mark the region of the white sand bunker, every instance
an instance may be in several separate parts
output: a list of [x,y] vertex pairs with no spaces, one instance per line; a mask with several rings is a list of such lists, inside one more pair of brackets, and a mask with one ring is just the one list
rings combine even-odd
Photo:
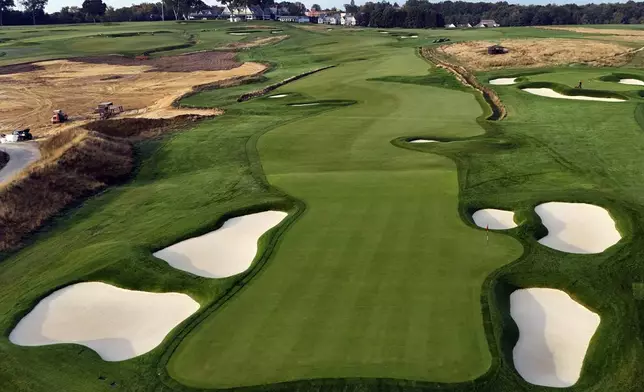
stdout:
[[210,233],[183,241],[154,253],[154,256],[167,262],[173,267],[200,276],[211,278],[224,278],[244,272],[250,267],[257,253],[257,244],[260,237],[269,230],[278,225],[288,214],[282,211],[265,211],[230,219],[225,222],[221,228]]
[[36,346],[66,343],[73,343],[85,346],[95,351],[106,361],[121,361],[147,353],[159,345],[171,330],[199,309],[199,304],[187,295],[178,293],[153,293],[123,289],[100,282],[85,282],[69,286],[55,292],[39,302],[33,310],[21,320],[9,336],[10,342],[23,346]]
[[644,81],[636,79],[621,79],[618,83],[630,85],[635,85],[644,86]]
[[297,107],[314,106],[321,104],[318,102],[312,102],[314,103],[310,103],[294,104],[290,105],[290,106]]
[[241,36],[245,35],[249,35],[251,33],[245,32],[230,32],[227,34],[232,35]]
[[493,85],[511,85],[516,83],[516,79],[518,78],[499,78],[490,80],[489,79],[489,83]]
[[560,251],[571,253],[585,254],[600,253],[616,243],[622,238],[617,230],[614,221],[606,209],[590,204],[578,203],[550,202],[536,206],[535,211],[540,217],[544,226],[548,229],[548,235],[538,240],[541,244]]
[[415,140],[410,140],[409,143],[437,143],[440,141],[428,139],[413,139]]
[[278,95],[274,95],[267,97],[273,99],[278,98],[282,98],[288,96],[288,94],[276,94]]
[[600,316],[572,299],[567,293],[559,290],[544,288],[530,288],[515,291],[510,295],[511,315],[519,329],[519,339],[513,351],[514,365],[519,374],[527,381],[536,385],[564,388],[574,385],[579,379],[584,359],[591,339],[600,323]]
[[554,98],[574,100],[594,101],[611,102],[626,102],[622,99],[614,98],[594,97],[575,95],[576,96],[565,95],[557,92],[549,88],[524,88],[523,91],[536,95],[545,97]]
[[492,230],[505,230],[517,227],[517,225],[514,220],[514,213],[515,212],[495,209],[483,209],[475,212],[472,217],[476,225],[483,228],[488,228]]

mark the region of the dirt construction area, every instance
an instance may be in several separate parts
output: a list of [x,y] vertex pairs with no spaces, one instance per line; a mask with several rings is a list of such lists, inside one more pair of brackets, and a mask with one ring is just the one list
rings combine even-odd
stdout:
[[101,102],[111,102],[126,109],[119,117],[156,118],[170,118],[180,115],[200,115],[209,116],[221,114],[221,110],[181,109],[172,106],[175,100],[192,91],[194,87],[218,82],[227,79],[255,75],[265,70],[267,66],[257,63],[237,63],[232,52],[203,52],[193,54],[147,59],[137,59],[113,56],[46,61],[19,66],[0,67],[0,130],[6,131],[17,128],[30,128],[36,136],[46,136],[60,130],[62,126],[49,123],[54,110],[61,109],[74,120],[71,124],[75,126],[98,117],[92,111]]
[[[621,65],[627,62],[633,50],[628,47],[613,43],[592,41],[593,40],[559,39],[523,39],[501,40],[501,42],[479,41],[465,42],[441,46],[438,50],[442,53],[448,55],[470,69],[479,71],[499,68],[542,67],[574,63],[583,63],[593,66],[614,66]],[[498,44],[508,49],[508,53],[491,55],[487,53],[487,47]]]

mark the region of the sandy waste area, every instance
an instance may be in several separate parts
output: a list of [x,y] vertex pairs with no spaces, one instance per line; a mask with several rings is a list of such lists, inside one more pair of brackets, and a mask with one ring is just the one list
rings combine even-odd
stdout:
[[548,234],[539,240],[541,244],[557,250],[570,253],[585,254],[600,253],[618,242],[621,238],[614,221],[606,209],[591,204],[579,203],[550,202],[536,206],[535,211],[540,217],[544,226],[548,229]]
[[496,78],[498,79],[493,79],[489,81],[490,84],[495,85],[511,85],[516,83],[516,79],[518,78]]
[[523,91],[536,95],[544,97],[563,99],[574,100],[592,101],[611,102],[625,102],[625,100],[616,98],[593,97],[587,96],[577,96],[565,95],[557,92],[549,88],[524,88]]
[[[45,135],[59,130],[62,126],[49,124],[53,109],[61,109],[76,121],[69,124],[82,125],[83,121],[96,119],[93,110],[99,103],[108,101],[127,110],[118,117],[165,118],[190,114],[208,116],[222,114],[220,109],[178,109],[171,106],[175,100],[192,91],[195,86],[209,84],[236,77],[255,75],[265,70],[265,65],[251,62],[242,64],[236,63],[225,51],[211,55],[207,53],[195,54],[202,62],[192,61],[190,56],[174,56],[168,59],[169,66],[156,67],[148,64],[157,64],[161,62],[126,60],[117,56],[104,56],[106,63],[60,60],[38,62],[33,64],[33,70],[26,72],[0,74],[0,83],[5,98],[0,101],[0,129],[30,128],[35,135]],[[194,70],[202,63],[207,70]],[[191,70],[182,72],[180,66]]]
[[505,230],[517,227],[517,225],[514,220],[514,212],[496,209],[483,209],[475,212],[472,216],[474,223],[481,228],[488,228],[492,230]]
[[154,256],[164,260],[173,267],[200,276],[210,278],[224,278],[244,272],[250,267],[257,254],[259,238],[269,230],[276,226],[288,215],[284,212],[271,210],[238,217],[227,220],[221,228],[207,234],[180,242],[154,253]]
[[[628,63],[633,48],[618,43],[575,39],[549,38],[536,38],[522,39],[504,39],[492,41],[473,41],[454,43],[441,46],[437,49],[449,56],[455,57],[459,62],[476,71],[502,68],[541,67],[574,63],[582,63],[594,66],[613,66]],[[491,45],[498,44],[508,49],[508,52],[502,55],[489,55],[486,49]]]
[[636,79],[622,79],[618,82],[622,84],[633,85],[644,86],[644,81]]
[[591,339],[600,323],[600,316],[575,301],[564,291],[546,288],[531,288],[514,291],[510,296],[511,316],[519,328],[519,339],[513,351],[514,365],[519,374],[527,381],[536,385],[563,388],[573,386],[579,379],[584,359]]
[[111,285],[99,282],[85,282],[68,286],[53,293],[38,303],[17,325],[8,338],[12,343],[23,346],[37,346],[67,343],[73,343],[85,346],[97,352],[101,358],[107,361],[121,361],[147,353],[159,345],[171,330],[199,309],[199,304],[187,295],[178,293],[154,293],[122,289]]

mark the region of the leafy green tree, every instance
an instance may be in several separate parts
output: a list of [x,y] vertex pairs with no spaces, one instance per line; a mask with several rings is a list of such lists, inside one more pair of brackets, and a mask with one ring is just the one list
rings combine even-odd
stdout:
[[14,7],[15,5],[14,0],[0,0],[0,26],[4,25],[3,24],[3,15],[4,11],[8,10]]
[[355,0],[351,0],[350,3],[351,4],[345,4],[344,6],[347,13],[352,13],[354,14],[358,12],[359,11],[359,7],[355,5]]
[[317,12],[321,11],[321,6],[318,4],[314,4],[311,6],[311,10],[313,11],[317,11]]
[[20,0],[20,5],[22,5],[27,13],[31,13],[33,26],[36,24],[36,13],[42,13],[45,7],[49,0]]
[[82,10],[86,15],[92,19],[95,24],[96,18],[105,14],[107,7],[105,3],[101,0],[84,0],[82,4]]

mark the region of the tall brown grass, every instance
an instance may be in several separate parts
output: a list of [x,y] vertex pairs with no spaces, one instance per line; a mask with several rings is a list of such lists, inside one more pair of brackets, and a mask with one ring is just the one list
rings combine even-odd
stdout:
[[0,194],[0,250],[6,250],[16,247],[27,235],[43,225],[46,221],[65,208],[85,198],[110,185],[124,181],[133,169],[133,149],[129,141],[82,129],[71,129],[60,133],[41,143],[42,159],[26,173],[6,186]]

